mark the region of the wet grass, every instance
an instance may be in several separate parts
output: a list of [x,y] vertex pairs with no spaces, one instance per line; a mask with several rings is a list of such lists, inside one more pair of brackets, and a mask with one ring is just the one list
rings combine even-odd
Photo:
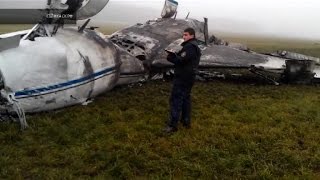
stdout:
[[84,106],[77,106],[54,112],[40,114],[27,117],[31,128],[21,133],[17,124],[9,123],[1,123],[0,138],[1,145],[0,154],[0,178],[25,178],[36,179],[87,178],[94,177],[103,179],[107,178],[134,179],[140,177],[160,179],[177,178],[206,178],[213,179],[236,178],[261,178],[265,179],[283,177],[319,178],[320,162],[320,92],[319,87],[285,85],[281,86],[240,84],[236,83],[215,81],[208,83],[196,83],[193,92],[193,118],[192,129],[188,130],[180,127],[179,131],[171,136],[165,135],[161,131],[167,118],[168,110],[168,97],[170,93],[170,82],[158,81],[131,88],[125,87],[117,88],[96,99],[94,103]]
[[33,27],[33,25],[23,24],[0,24],[0,34],[2,34],[12,32],[23,30],[25,30],[29,29]]
[[283,50],[301,53],[304,54],[316,57],[320,57],[320,41],[312,40],[293,39],[277,38],[272,38],[250,37],[243,37],[245,36],[236,37],[225,35],[222,38],[232,42],[239,42],[245,44],[251,49],[257,52],[264,53],[276,52],[278,50]]
[[[295,178],[308,179],[320,179],[320,91],[319,86],[307,86],[287,85],[275,86],[263,84],[255,85],[250,83],[233,81],[216,81],[205,83],[197,82],[193,90],[193,100],[192,129],[188,130],[181,127],[178,132],[170,136],[161,133],[168,116],[168,101],[171,86],[170,82],[157,81],[147,83],[142,86],[126,87],[119,87],[97,98],[93,103],[86,106],[76,106],[57,111],[28,116],[29,129],[20,133],[18,124],[10,122],[0,123],[0,179],[87,179],[91,178],[102,179],[172,179],[198,178],[203,179],[271,179],[278,178],[291,179]],[[292,45],[286,41],[282,43],[265,42],[265,47],[257,38],[251,47],[265,51],[271,51],[279,47],[303,49],[307,46],[299,44]],[[319,53],[319,48],[310,45],[306,50],[308,55]]]

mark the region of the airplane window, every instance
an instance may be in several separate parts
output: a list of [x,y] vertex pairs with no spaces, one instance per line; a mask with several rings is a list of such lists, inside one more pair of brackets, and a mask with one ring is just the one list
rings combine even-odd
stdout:
[[141,61],[145,61],[146,60],[146,56],[144,55],[139,55],[135,57]]

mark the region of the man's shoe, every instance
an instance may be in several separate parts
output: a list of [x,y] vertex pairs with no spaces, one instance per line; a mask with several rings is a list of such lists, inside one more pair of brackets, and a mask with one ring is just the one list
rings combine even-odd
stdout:
[[191,129],[191,125],[189,124],[183,124],[183,127],[187,129]]
[[189,119],[189,121],[183,120],[181,119],[180,121],[182,124],[184,128],[189,129],[191,128],[191,123]]
[[187,129],[191,129],[191,124],[188,124],[182,123],[183,127]]
[[168,133],[172,133],[177,131],[179,129],[172,127],[168,126],[162,130],[164,131],[162,132]]

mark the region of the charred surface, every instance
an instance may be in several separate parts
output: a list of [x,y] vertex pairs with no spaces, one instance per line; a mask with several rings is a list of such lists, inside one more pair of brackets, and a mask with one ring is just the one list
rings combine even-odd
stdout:
[[203,40],[203,23],[196,20],[188,19],[190,20],[161,19],[153,21],[149,21],[144,24],[138,24],[134,26],[124,29],[113,34],[110,39],[116,44],[123,48],[128,52],[142,61],[144,61],[144,65],[151,66],[152,61],[153,61],[161,54],[165,54],[164,49],[172,42],[180,38],[181,38],[182,31],[188,27],[192,27],[196,30],[199,35],[199,39]]

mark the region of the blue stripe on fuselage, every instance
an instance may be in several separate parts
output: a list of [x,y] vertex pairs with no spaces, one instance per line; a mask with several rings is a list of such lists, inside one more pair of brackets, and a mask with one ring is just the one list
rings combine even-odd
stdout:
[[62,83],[39,88],[36,89],[24,90],[16,92],[15,93],[15,98],[19,98],[25,96],[33,96],[39,94],[46,93],[49,91],[54,91],[54,90],[58,91],[64,88],[71,87],[75,85],[80,84],[86,81],[91,80],[95,80],[97,77],[105,75],[117,69],[115,65],[114,67],[108,68],[97,72],[89,75],[88,76],[77,79]]

